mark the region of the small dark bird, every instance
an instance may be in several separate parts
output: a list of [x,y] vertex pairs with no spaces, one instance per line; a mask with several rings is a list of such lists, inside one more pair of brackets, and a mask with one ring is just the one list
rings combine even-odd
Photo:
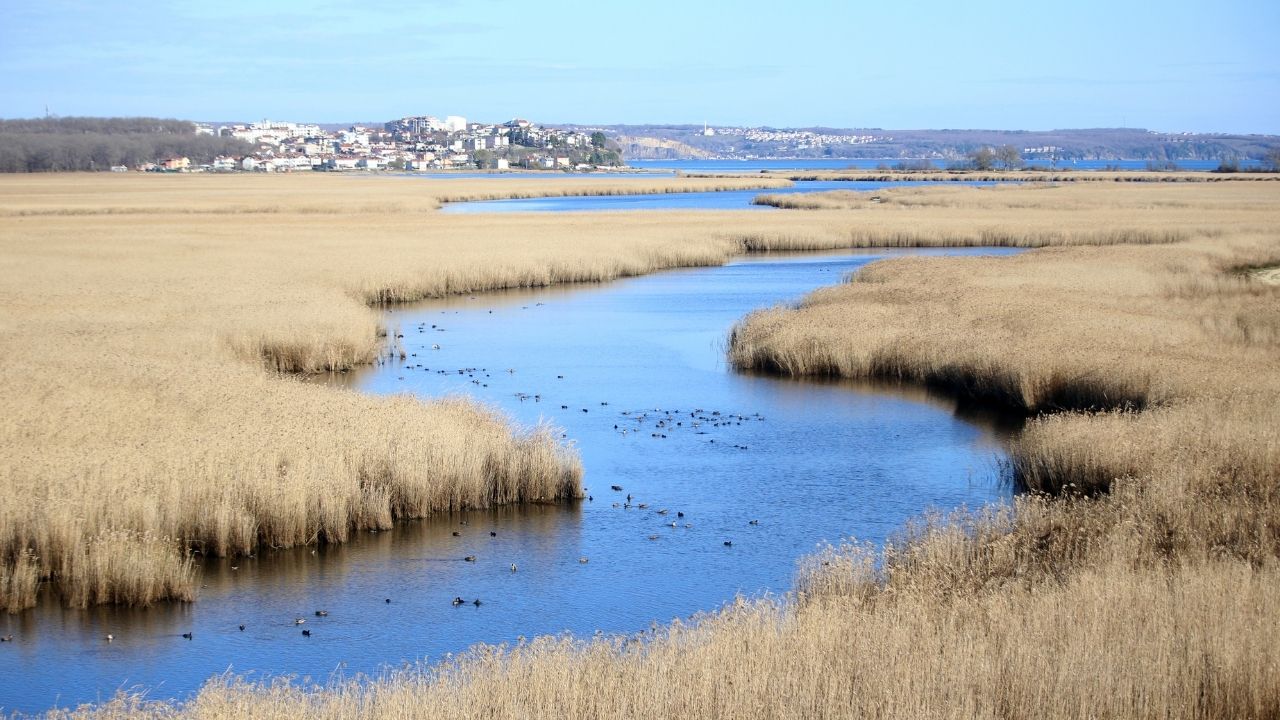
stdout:
[[589,502],[594,500],[593,496],[589,495],[588,496],[588,500]]
[[239,629],[242,633],[245,629],[245,624],[240,624],[239,627]]
[[517,571],[517,565],[513,562],[510,567],[512,573]]
[[469,562],[475,562],[476,560],[476,556],[472,555],[464,557],[464,561]]
[[680,511],[677,513],[677,517],[682,518],[684,517],[684,513],[681,511]]
[[304,629],[301,634],[305,637],[310,637],[312,633],[309,629]]
[[458,531],[453,531],[452,534],[455,537],[460,537],[461,533]]
[[193,638],[193,633],[191,632],[187,632],[182,634],[183,639],[192,640]]
[[490,533],[489,533],[491,537],[496,537],[497,535],[496,531],[490,531]]
[[481,600],[477,598],[473,602],[473,604],[477,607],[478,607],[482,604]]
[[459,606],[465,602],[461,597],[455,597],[451,603],[455,606]]
[[318,617],[325,617],[329,615],[329,612],[325,610],[316,610],[314,614]]
[[732,546],[732,541],[727,540],[723,542],[723,545],[727,547]]
[[611,485],[611,489],[614,491],[620,491],[623,489],[622,486],[618,485]]
[[390,604],[391,603],[391,599],[390,598],[386,598],[385,601],[386,604]]

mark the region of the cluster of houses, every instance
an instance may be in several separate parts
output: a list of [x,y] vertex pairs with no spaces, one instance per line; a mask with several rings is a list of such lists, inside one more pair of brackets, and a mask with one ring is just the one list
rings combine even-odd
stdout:
[[325,130],[318,125],[269,121],[223,126],[197,125],[198,133],[242,139],[256,146],[256,151],[249,155],[217,157],[207,164],[195,165],[188,158],[176,157],[145,164],[137,169],[161,172],[285,172],[299,170],[343,171],[398,170],[420,171],[458,169],[591,169],[591,150],[601,148],[602,139],[577,131],[543,127],[519,118],[500,124],[470,123],[462,116],[414,116],[386,122],[382,128],[355,126],[339,130]]
[[777,151],[784,153],[791,150],[803,150],[838,145],[853,145],[892,142],[893,138],[889,136],[824,133],[806,130],[793,130],[766,128],[741,128],[729,127],[717,129],[706,127],[703,135],[716,135],[739,136],[750,142],[777,143],[781,144]]

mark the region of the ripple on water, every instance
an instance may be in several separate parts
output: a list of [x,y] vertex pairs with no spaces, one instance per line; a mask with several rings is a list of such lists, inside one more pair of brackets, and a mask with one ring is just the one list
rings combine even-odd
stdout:
[[0,701],[6,710],[37,710],[107,697],[118,688],[149,687],[151,697],[186,697],[214,673],[255,671],[253,677],[292,675],[319,681],[462,651],[475,642],[500,643],[568,629],[580,635],[637,632],[659,622],[714,609],[738,595],[787,590],[796,559],[819,544],[851,535],[877,542],[921,510],[1004,501],[1010,490],[998,481],[999,437],[1008,428],[924,391],[786,379],[730,371],[724,363],[724,342],[730,325],[755,308],[793,299],[886,252],[746,257],[727,266],[668,272],[596,286],[465,297],[398,309],[389,316],[413,362],[389,363],[334,378],[368,393],[465,394],[496,406],[520,423],[556,423],[582,455],[592,501],[449,514],[359,536],[346,545],[285,550],[206,564],[198,603],[67,611],[49,597],[36,610],[0,619],[0,636],[12,634],[16,641],[0,645]]

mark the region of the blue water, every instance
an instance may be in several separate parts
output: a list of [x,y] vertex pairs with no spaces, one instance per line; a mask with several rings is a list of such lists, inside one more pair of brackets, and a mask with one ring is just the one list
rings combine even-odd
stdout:
[[[882,165],[890,167],[905,161],[901,158],[879,159],[780,159],[758,160],[631,160],[627,163],[636,169],[675,171],[690,173],[715,172],[737,172],[758,173],[762,171],[800,171],[809,170],[876,169]],[[1051,162],[1047,160],[1028,160],[1026,164],[1058,169],[1101,170],[1112,168],[1126,170],[1146,170],[1149,160],[1088,160]],[[1176,162],[1179,169],[1190,171],[1211,171],[1219,166],[1219,160],[1185,160]],[[934,159],[932,163],[937,170],[946,169],[947,161]],[[1241,161],[1241,167],[1255,167],[1260,164],[1256,161]]]
[[564,212],[595,211],[675,210],[742,210],[775,211],[775,207],[753,204],[754,197],[764,194],[798,194],[836,190],[851,191],[872,191],[886,188],[942,184],[988,185],[993,183],[979,182],[931,182],[909,181],[885,182],[859,181],[796,181],[792,187],[770,189],[734,190],[728,191],[534,198],[526,198],[464,202],[446,204],[441,211],[449,213]]
[[[108,698],[118,689],[142,689],[152,698],[185,698],[227,668],[256,678],[290,676],[320,682],[462,651],[476,642],[499,643],[542,634],[633,633],[732,601],[736,595],[789,590],[797,557],[849,535],[877,543],[922,511],[1005,502],[1011,492],[999,477],[1002,427],[925,393],[735,373],[723,359],[729,327],[752,309],[794,299],[878,258],[904,253],[882,251],[746,257],[721,267],[666,272],[604,284],[454,298],[389,312],[388,325],[399,328],[406,359],[334,379],[371,394],[468,395],[525,424],[552,422],[580,452],[593,500],[557,506],[514,507],[400,524],[391,532],[362,533],[346,545],[268,552],[204,567],[199,602],[164,604],[146,610],[112,607],[68,611],[51,598],[34,610],[0,617],[0,635],[14,635],[14,642],[0,644],[0,710],[34,711]],[[944,250],[926,254],[965,256],[1008,253],[1000,250]],[[456,596],[483,604],[452,605]]]

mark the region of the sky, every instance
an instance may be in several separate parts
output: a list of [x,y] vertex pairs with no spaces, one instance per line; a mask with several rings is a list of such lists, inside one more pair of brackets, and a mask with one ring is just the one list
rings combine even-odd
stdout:
[[1053,129],[1124,126],[1172,131],[1280,134],[1280,3],[1275,0],[1057,2],[909,1],[714,2],[655,0],[621,3],[556,0],[428,0],[421,2],[131,1],[3,0],[0,4],[0,117],[73,116],[158,116],[210,121],[274,119],[304,122],[382,121],[408,115],[456,115],[493,123],[520,116],[541,123],[700,123],[772,127]]

